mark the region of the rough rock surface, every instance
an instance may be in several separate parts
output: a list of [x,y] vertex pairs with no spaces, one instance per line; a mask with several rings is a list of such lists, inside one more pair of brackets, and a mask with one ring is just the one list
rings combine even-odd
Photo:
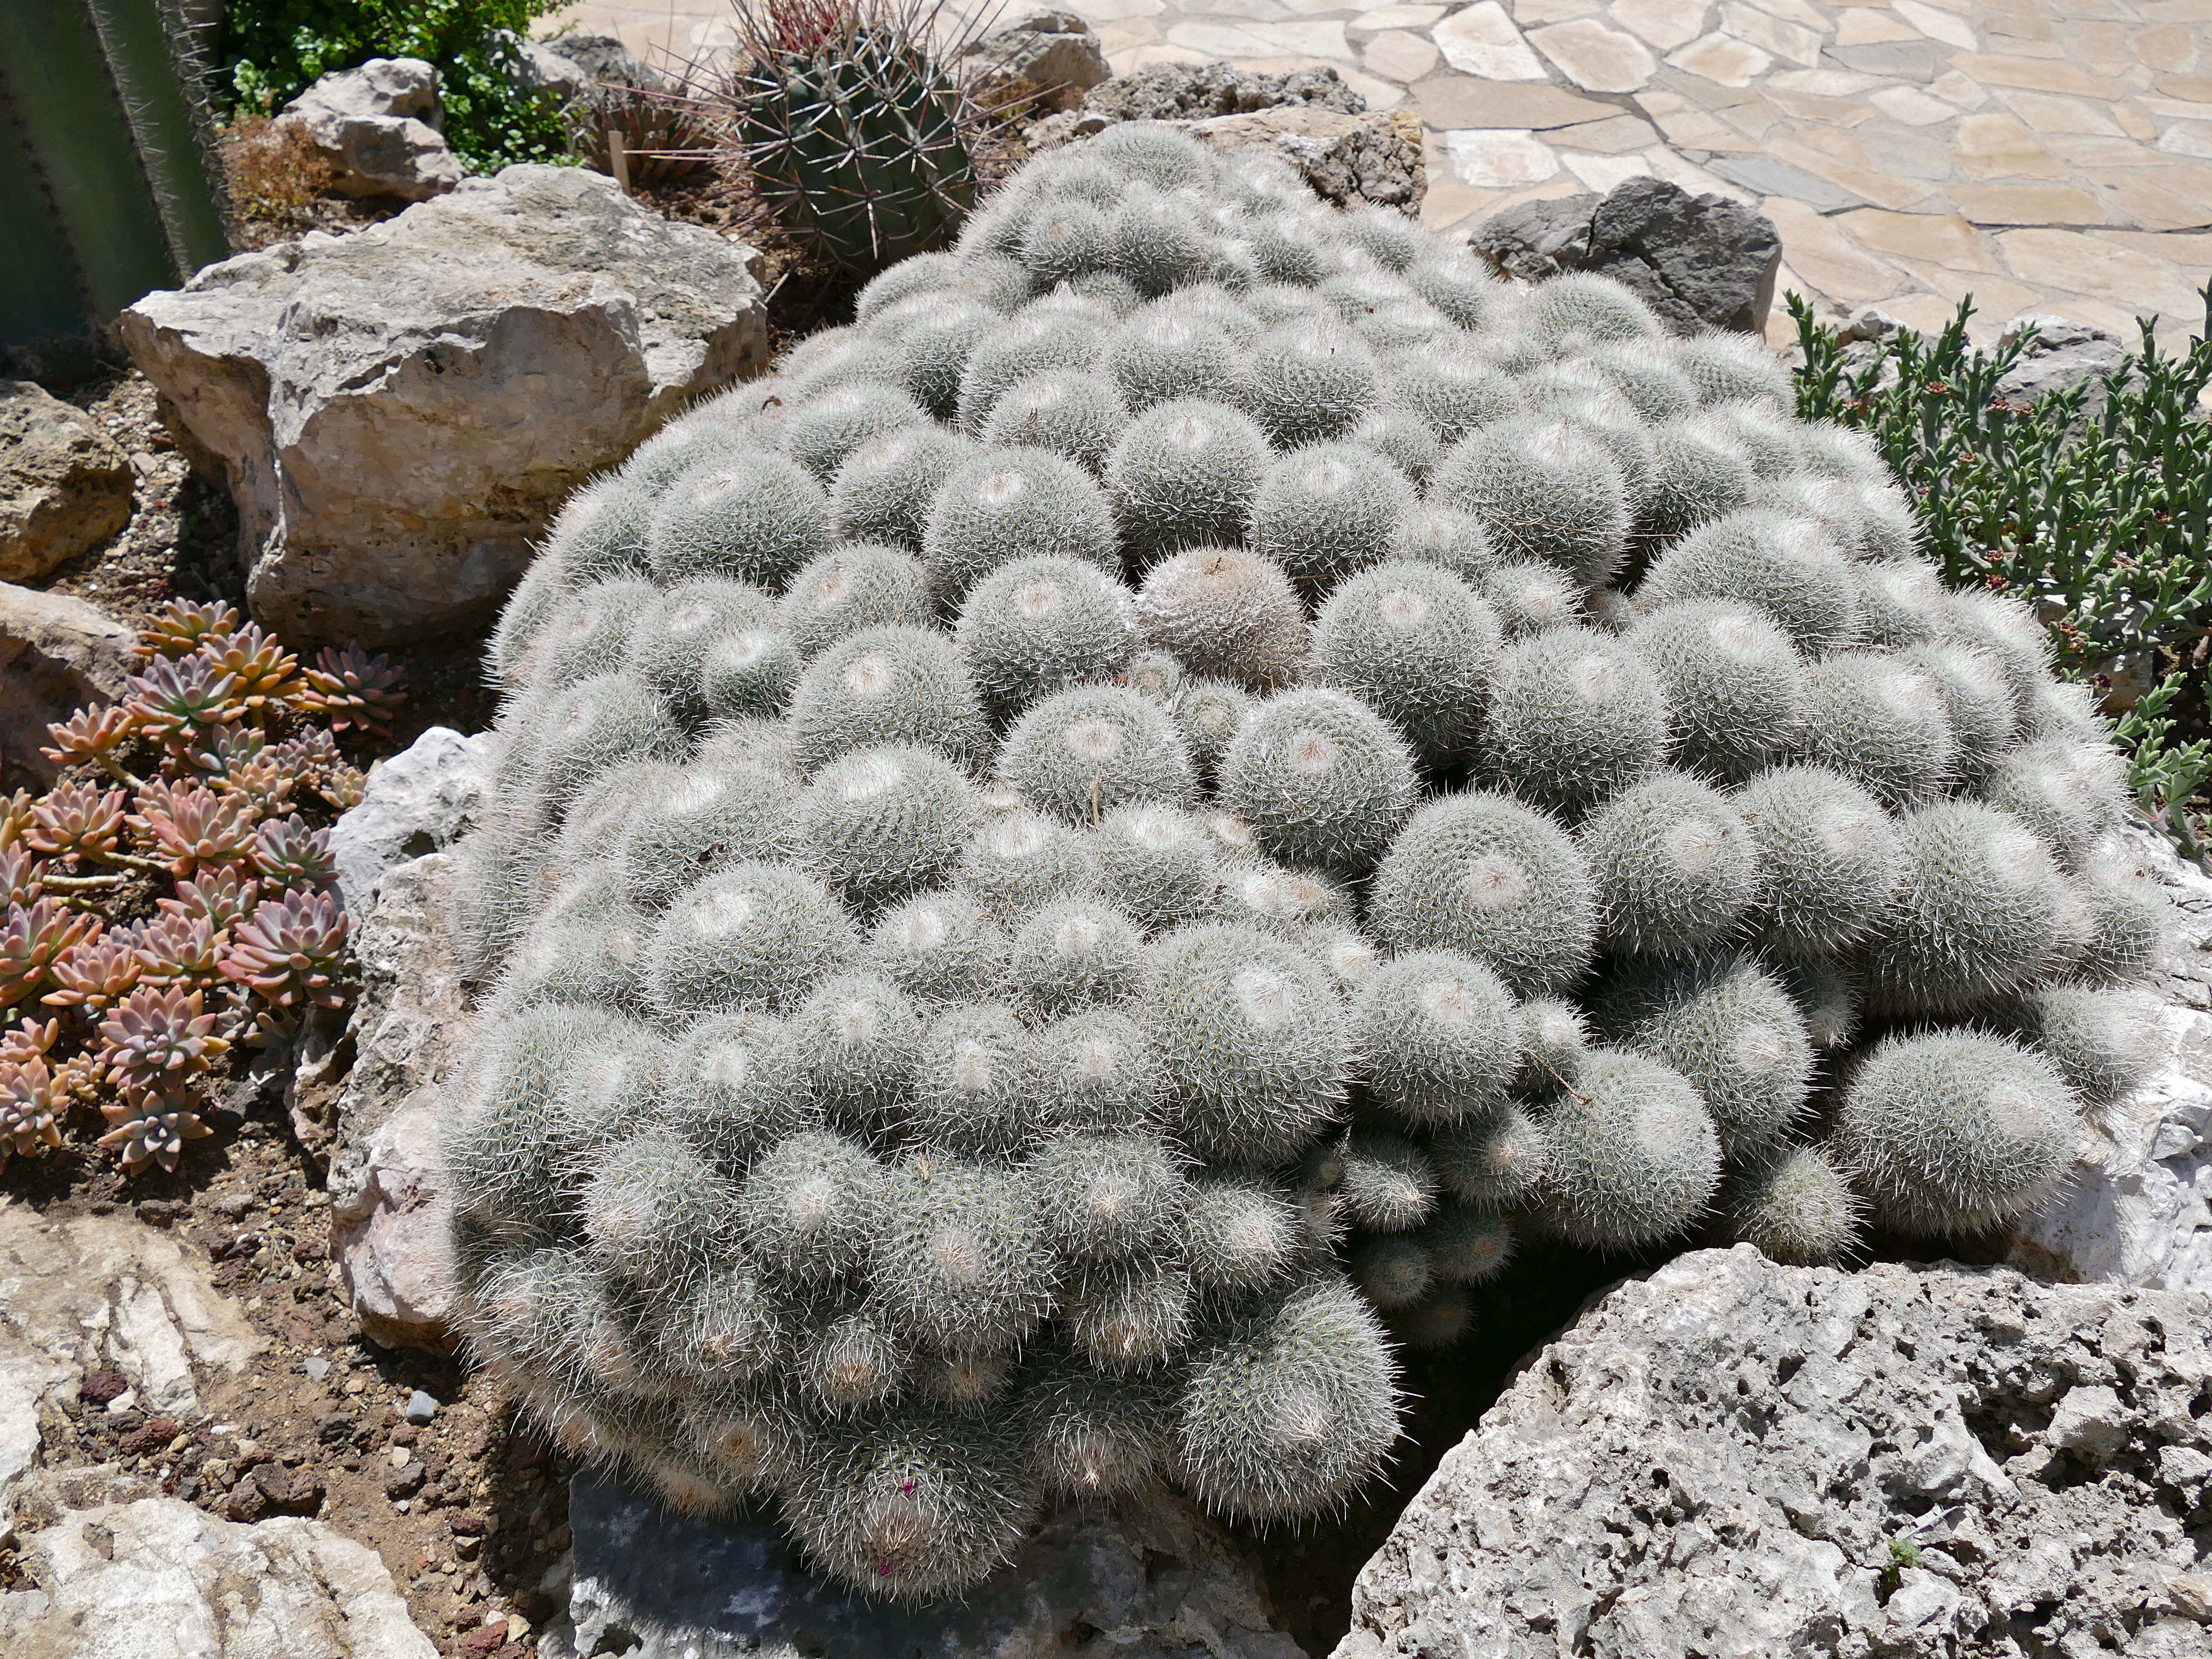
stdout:
[[1296,167],[1319,197],[1340,206],[1363,202],[1399,209],[1410,216],[1417,214],[1427,185],[1419,117],[1405,109],[1370,114],[1347,114],[1316,106],[1294,104],[1177,125],[1216,149],[1271,148]]
[[327,1185],[331,1196],[332,1250],[343,1290],[364,1332],[386,1346],[434,1346],[445,1340],[450,1306],[436,1129],[440,1094],[466,1012],[461,974],[450,937],[455,897],[453,856],[441,852],[398,866],[377,884],[375,902],[359,916],[352,939],[362,982],[341,1048],[352,1057],[335,1106],[336,1133]]
[[[239,1373],[262,1345],[242,1314],[210,1283],[205,1263],[171,1236],[126,1217],[77,1217],[49,1222],[21,1204],[0,1204],[0,1522],[13,1510],[19,1486],[34,1473],[58,1399],[74,1395],[88,1372],[118,1371],[131,1384],[118,1407],[189,1419],[202,1412],[195,1366]],[[0,1640],[0,1652],[16,1652]]]
[[548,94],[564,101],[586,94],[602,85],[621,88],[659,89],[666,87],[665,79],[614,36],[566,33],[542,40],[508,36],[509,52],[503,62],[510,78],[525,90]]
[[1159,119],[1220,149],[1270,147],[1294,166],[1321,198],[1341,206],[1367,201],[1416,215],[1427,185],[1420,123],[1410,111],[1364,113],[1364,102],[1329,70],[1302,70],[1279,76],[1232,71],[1230,65],[1161,65],[1094,88],[1081,108],[1047,118],[1026,129],[1024,139],[1034,152],[1086,138],[1123,119]]
[[2082,401],[2082,413],[2094,416],[2106,400],[2101,378],[2117,369],[2131,349],[2115,334],[2062,317],[2039,314],[2014,318],[2002,332],[1999,343],[2008,344],[2033,324],[2037,331],[2010,371],[2000,380],[1998,390],[2008,400],[2031,403],[2085,382],[2090,383]]
[[2178,858],[2164,837],[2145,829],[2131,829],[2109,856],[2135,859],[2160,879],[2173,901],[2173,927],[2166,952],[2146,990],[2158,1000],[2157,1019],[2166,1061],[2138,1091],[2091,1127],[2088,1149],[2055,1206],[2014,1229],[2009,1259],[2025,1270],[2044,1276],[2212,1293],[2212,878]]
[[2212,1649],[2212,1299],[2193,1294],[2035,1283],[2010,1270],[1875,1267],[1859,1273],[1775,1266],[1749,1247],[1693,1253],[1613,1292],[1532,1360],[1472,1434],[1448,1455],[1354,1586],[1352,1626],[1337,1659],[1416,1655],[1530,1659],[1571,1653],[1604,1659],[1769,1659],[1775,1656],[2069,1656],[2105,1652],[2172,1659]]
[[1097,35],[1079,15],[1047,10],[1032,13],[969,44],[963,55],[978,58],[972,89],[989,106],[1042,97],[1042,107],[1071,107],[1082,104],[1086,90],[1110,79],[1111,72]]
[[0,1594],[0,1650],[14,1659],[435,1659],[436,1649],[414,1625],[386,1566],[374,1551],[313,1521],[284,1518],[246,1525],[224,1521],[174,1498],[150,1498],[65,1514],[55,1523],[24,1534],[19,1559],[23,1585]]
[[135,665],[136,633],[81,599],[0,583],[0,748],[9,762],[50,782],[58,769],[39,751],[50,740],[48,725],[65,720],[78,708],[109,703],[122,696]]
[[133,500],[133,474],[126,455],[91,416],[46,392],[33,382],[0,380],[0,580],[16,581],[39,577],[112,535],[129,521]]
[[441,1346],[449,1337],[450,1290],[438,1131],[441,1086],[467,1010],[453,941],[454,862],[444,851],[467,830],[489,777],[488,741],[435,726],[371,775],[362,802],[341,818],[332,837],[362,986],[333,1058],[345,1066],[331,1114],[331,1250],[342,1290],[364,1333],[385,1346]]
[[1331,68],[1304,69],[1280,75],[1261,73],[1229,62],[1196,65],[1156,64],[1107,82],[1089,90],[1083,101],[1084,114],[1107,121],[1194,119],[1291,105],[1304,105],[1347,114],[1365,113],[1365,100]]
[[1257,1571],[1224,1533],[1182,1498],[1161,1492],[1147,1501],[1057,1513],[1036,1528],[1010,1565],[960,1602],[917,1609],[868,1602],[804,1571],[782,1530],[766,1518],[704,1522],[672,1516],[639,1492],[587,1470],[571,1482],[569,1520],[575,1543],[568,1613],[542,1637],[539,1659],[621,1654],[628,1659],[736,1659],[737,1655],[808,1655],[816,1659],[890,1659],[890,1656],[933,1655],[990,1659],[1299,1659],[1297,1644],[1273,1627]]
[[183,289],[151,294],[125,312],[120,327],[132,355],[200,447],[219,458],[240,515],[241,556],[252,613],[293,644],[353,636],[378,642],[477,624],[493,616],[559,502],[592,473],[617,462],[684,404],[763,367],[767,337],[755,252],[699,226],[673,222],[628,200],[607,178],[579,167],[515,166],[343,239],[319,234],[207,267]]
[[1521,204],[1491,216],[1476,228],[1472,244],[1510,275],[1533,283],[1567,270],[1590,270],[1618,279],[1638,293],[1671,330],[1687,335],[1707,326],[1760,334],[1765,329],[1782,255],[1781,236],[1765,215],[1714,194],[1693,196],[1664,179],[1645,177],[1626,180],[1602,197],[1590,194]]
[[369,774],[359,804],[342,815],[331,830],[331,842],[341,899],[349,912],[359,917],[368,913],[377,880],[395,866],[451,847],[472,825],[487,782],[488,739],[434,726],[423,732],[407,750],[377,763]]
[[361,66],[323,75],[278,115],[278,124],[302,127],[335,170],[331,187],[339,194],[357,197],[392,197],[416,202],[452,191],[461,182],[465,170],[442,138],[442,111],[438,96],[439,72],[421,58],[371,58]]

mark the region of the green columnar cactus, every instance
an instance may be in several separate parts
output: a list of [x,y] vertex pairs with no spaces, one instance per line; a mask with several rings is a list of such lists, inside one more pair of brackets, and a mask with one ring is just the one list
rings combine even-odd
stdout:
[[1786,1261],[1834,1261],[1872,1224],[1939,1233],[1990,1226],[2035,1202],[2063,1172],[2081,1119],[2134,1085],[2147,1053],[2130,988],[2158,954],[2165,902],[2144,867],[2113,853],[2112,762],[2094,711],[2051,684],[2033,617],[2009,599],[1947,595],[1917,555],[1904,503],[1864,441],[1790,418],[1788,380],[1754,342],[1674,339],[1603,278],[1501,286],[1417,226],[1322,210],[1282,165],[1129,123],[1019,169],[945,252],[894,265],[744,404],[681,418],[566,511],[493,641],[502,693],[494,806],[457,861],[483,1010],[450,1113],[456,1284],[471,1340],[548,1427],[694,1509],[770,1498],[818,1566],[871,1595],[954,1595],[989,1571],[1048,1498],[1172,1484],[1224,1513],[1266,1522],[1334,1504],[1375,1472],[1398,1425],[1392,1342],[1452,1344],[1519,1290],[1515,1243],[1641,1251],[1710,1224]]

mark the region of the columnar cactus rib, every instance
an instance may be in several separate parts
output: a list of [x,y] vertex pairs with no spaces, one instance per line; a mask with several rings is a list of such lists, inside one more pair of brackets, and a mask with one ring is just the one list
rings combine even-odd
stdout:
[[[1651,1248],[1710,1222],[1790,1261],[1847,1254],[1865,1218],[1939,1234],[1996,1223],[2047,1191],[2077,1121],[2140,1074],[2130,981],[2161,937],[2156,890],[2106,865],[2112,764],[2094,714],[2050,686],[2033,615],[2003,598],[1952,598],[1919,561],[1903,503],[1862,440],[1790,420],[1788,378],[1756,343],[1671,339],[1625,289],[1590,276],[1516,290],[1408,222],[1323,211],[1279,165],[1133,124],[1024,167],[968,222],[957,249],[891,266],[766,386],[673,424],[568,512],[495,641],[512,811],[463,850],[499,1018],[478,1040],[450,1152],[464,1317],[481,1350],[553,1430],[695,1508],[769,1493],[816,1563],[872,1595],[955,1595],[992,1569],[1045,1498],[1176,1484],[1223,1512],[1267,1522],[1339,1503],[1378,1468],[1398,1427],[1392,1344],[1459,1340],[1526,1237],[1601,1250]],[[307,854],[272,830],[259,861],[211,837],[180,927],[253,927],[225,883]],[[164,719],[192,726],[201,679],[259,672],[250,643],[207,654],[180,618]],[[137,940],[129,1001],[205,984],[198,933]],[[106,795],[48,812],[52,860],[99,842]],[[9,933],[24,992],[53,990],[39,949],[53,912]],[[245,781],[258,750],[198,732],[209,776]],[[56,742],[115,759],[89,727]]]

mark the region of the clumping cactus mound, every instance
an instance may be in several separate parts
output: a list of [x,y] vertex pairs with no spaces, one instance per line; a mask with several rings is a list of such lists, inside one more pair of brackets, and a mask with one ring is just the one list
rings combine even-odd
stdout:
[[1379,1468],[1399,1430],[1395,1343],[1448,1344],[1481,1322],[1471,1291],[1516,1272],[1516,1240],[1605,1252],[1729,1235],[1793,1261],[1847,1255],[1873,1225],[1938,1234],[2000,1224],[2053,1189],[2081,1122],[2140,1077],[2145,1024],[2126,988],[2155,952],[2159,904],[2098,854],[2119,805],[2101,729],[2049,686],[2033,613],[2002,595],[1949,596],[1917,562],[1908,502],[1863,441],[1794,420],[1788,380],[1755,346],[1668,338],[1632,294],[1594,276],[1515,289],[1414,225],[1326,210],[1274,160],[1221,157],[1164,130],[1127,125],[1016,173],[951,251],[894,265],[779,374],[696,410],[572,501],[500,628],[497,805],[462,855],[483,1018],[450,1116],[453,1254],[472,1341],[562,1438],[705,1510],[769,1493],[817,1564],[871,1595],[955,1594],[1004,1559],[1043,1501],[1173,1483],[1222,1513],[1268,1522],[1339,1504]]

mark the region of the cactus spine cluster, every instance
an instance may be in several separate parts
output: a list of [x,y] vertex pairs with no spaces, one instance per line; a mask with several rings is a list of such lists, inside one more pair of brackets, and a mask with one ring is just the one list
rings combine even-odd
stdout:
[[1171,1480],[1220,1511],[1268,1521],[1334,1503],[1376,1468],[1397,1429],[1392,1343],[1455,1340],[1523,1240],[1620,1250],[1720,1226],[1792,1261],[1848,1253],[1865,1220],[1937,1232],[1996,1224],[2049,1190],[2079,1118],[2140,1075],[2142,1026],[2122,988],[2156,947],[2156,897],[2098,872],[2113,775],[2093,721],[2054,722],[2031,616],[1917,582],[1904,502],[1863,446],[1791,421],[1786,380],[1751,346],[1668,339],[1632,294],[1595,276],[1510,289],[1413,225],[1321,211],[1282,167],[1134,124],[1024,167],[946,252],[896,264],[780,373],[690,415],[579,499],[501,626],[500,805],[465,850],[484,1019],[452,1115],[456,1252],[472,1340],[564,1439],[709,1510],[769,1492],[815,1561],[872,1595],[932,1596],[987,1574],[1042,1500]]

